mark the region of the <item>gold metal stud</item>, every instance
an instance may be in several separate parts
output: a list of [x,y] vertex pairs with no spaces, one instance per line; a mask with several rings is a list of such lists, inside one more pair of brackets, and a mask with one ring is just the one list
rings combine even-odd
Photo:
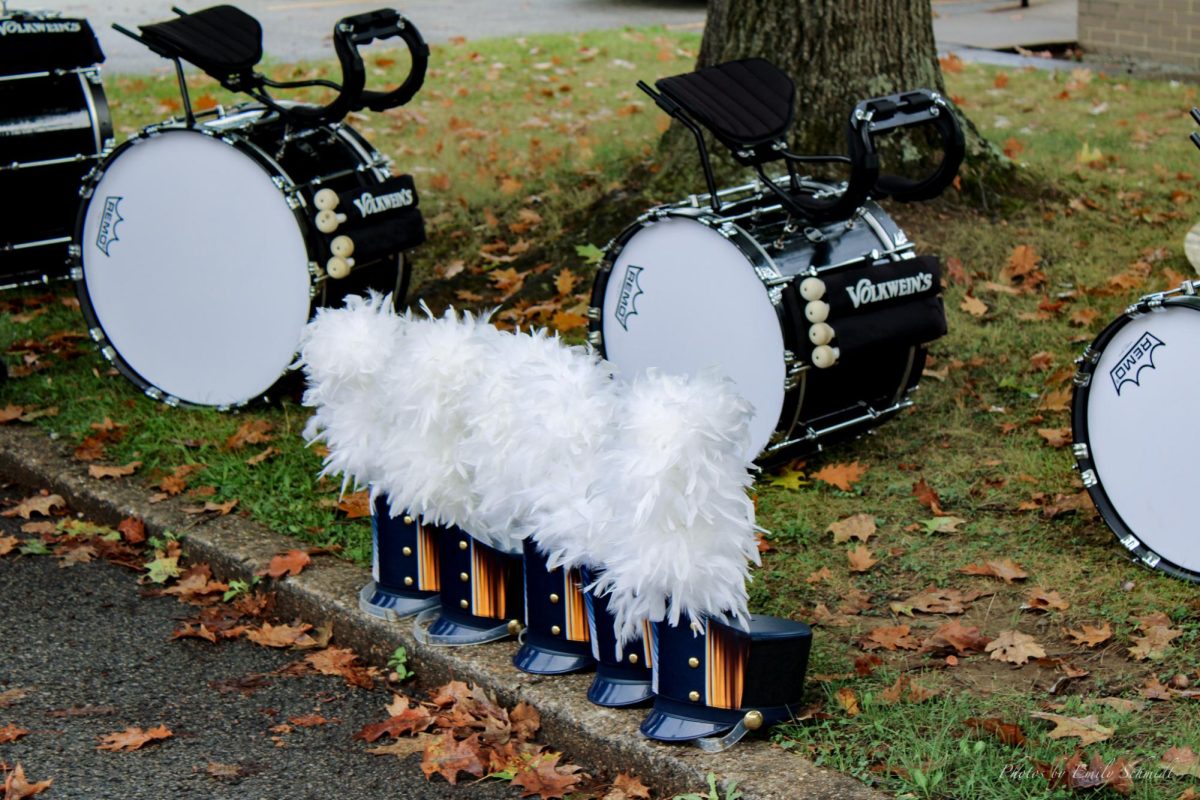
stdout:
[[551,593],[549,596],[549,602],[552,604],[556,604],[560,602],[560,599],[559,595],[555,593]]
[[467,540],[461,540],[458,545],[460,550],[467,550],[469,546]]
[[462,572],[459,577],[461,582],[469,582],[470,578],[469,574],[465,572]]
[[637,664],[639,661],[637,654],[633,654],[631,653],[628,658],[629,662],[632,664]]
[[698,668],[700,664],[699,658],[694,657],[688,658],[688,663],[689,667],[694,668]]
[[469,608],[469,601],[465,599],[461,599],[459,604],[461,608],[465,609]]
[[410,515],[404,515],[403,520],[404,524],[409,525],[413,524],[414,518]]
[[405,577],[404,580],[404,585],[407,586],[411,586],[413,585],[414,581],[412,577]]
[[554,625],[550,628],[552,635],[558,636],[561,632],[561,629],[559,625]]
[[410,546],[406,546],[402,548],[402,554],[407,557],[412,555],[412,550]]
[[688,699],[694,702],[698,702],[700,699],[700,695],[698,691],[694,691],[689,692]]
[[757,710],[751,710],[746,713],[743,720],[743,724],[746,729],[752,731],[757,730],[763,725],[764,721],[762,713]]
[[511,635],[518,635],[522,629],[521,623],[518,620],[514,619],[508,622],[507,627],[507,632]]

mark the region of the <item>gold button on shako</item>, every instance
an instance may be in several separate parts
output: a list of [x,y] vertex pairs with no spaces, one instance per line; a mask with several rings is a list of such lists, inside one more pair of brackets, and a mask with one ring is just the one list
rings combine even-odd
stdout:
[[694,702],[698,702],[700,698],[700,693],[694,690],[690,692],[688,696],[690,700]]
[[699,658],[694,657],[690,657],[688,660],[689,667],[694,668],[698,668],[700,664]]
[[558,636],[561,632],[561,629],[559,625],[554,625],[550,628],[552,635]]
[[412,549],[408,546],[404,546],[402,549],[402,554],[407,557],[412,555]]
[[403,582],[405,586],[412,586],[414,582],[413,578],[411,577],[405,577]]
[[467,540],[461,540],[458,545],[460,550],[467,550],[469,546]]
[[465,609],[469,608],[469,601],[465,599],[461,599],[463,600],[460,600],[459,604],[461,608]]
[[752,731],[757,730],[763,725],[764,719],[762,713],[757,710],[751,710],[746,713],[743,720],[743,724],[746,729]]
[[413,524],[414,518],[410,515],[404,515],[403,520],[404,524],[409,525]]
[[637,654],[630,654],[628,659],[631,664],[637,664],[639,660]]
[[469,573],[464,572],[460,574],[460,581],[464,582],[468,582],[470,579]]
[[552,593],[549,596],[549,602],[552,604],[556,604],[560,602],[560,598],[558,594]]
[[521,631],[521,624],[518,620],[514,619],[507,622],[507,632],[511,635],[518,635]]

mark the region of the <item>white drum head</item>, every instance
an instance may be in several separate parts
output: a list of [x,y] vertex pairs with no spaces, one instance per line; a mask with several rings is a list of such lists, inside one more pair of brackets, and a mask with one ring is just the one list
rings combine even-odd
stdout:
[[632,235],[618,255],[605,290],[601,330],[606,357],[619,368],[621,377],[629,379],[651,367],[674,374],[692,374],[713,366],[734,381],[741,395],[755,407],[750,427],[752,457],[761,452],[776,429],[784,400],[785,365],[782,332],[777,314],[764,285],[745,256],[732,242],[708,227],[688,218],[670,218],[653,223]]
[[1088,387],[1086,415],[1089,452],[1101,487],[1130,531],[1160,556],[1189,570],[1200,571],[1200,538],[1191,502],[1200,472],[1200,426],[1190,423],[1190,416],[1200,405],[1200,311],[1171,305],[1159,313],[1152,313],[1130,321],[1105,345]]
[[290,364],[310,310],[309,260],[300,223],[265,169],[242,151],[215,138],[191,131],[168,131],[125,148],[109,163],[90,200],[81,235],[83,279],[95,315],[115,353],[146,382],[181,400],[198,405],[232,405],[254,399],[269,389]]

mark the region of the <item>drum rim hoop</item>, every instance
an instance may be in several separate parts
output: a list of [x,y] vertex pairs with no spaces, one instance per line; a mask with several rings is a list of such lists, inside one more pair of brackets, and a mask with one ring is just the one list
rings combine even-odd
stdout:
[[[1090,380],[1087,386],[1074,385],[1071,410],[1072,440],[1074,444],[1088,446],[1087,456],[1076,453],[1075,467],[1081,475],[1090,470],[1095,477],[1095,484],[1085,487],[1100,517],[1121,545],[1143,566],[1189,582],[1200,583],[1200,570],[1192,570],[1162,556],[1126,523],[1109,497],[1091,456],[1087,425],[1087,410],[1091,387]],[[1097,354],[1095,361],[1084,358],[1076,375],[1092,376],[1099,361],[1099,356],[1120,330],[1141,315],[1127,310],[1101,331],[1087,349]],[[1200,297],[1180,296],[1162,299],[1162,307],[1181,307],[1200,312]]]

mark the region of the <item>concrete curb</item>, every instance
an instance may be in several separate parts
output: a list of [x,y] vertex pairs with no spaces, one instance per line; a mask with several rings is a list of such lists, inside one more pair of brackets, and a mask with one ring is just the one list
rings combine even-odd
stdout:
[[[516,643],[504,642],[457,649],[428,647],[414,641],[409,623],[391,624],[361,612],[357,604],[357,593],[370,577],[368,571],[336,558],[321,557],[301,575],[276,583],[277,609],[284,618],[300,617],[312,623],[332,619],[336,642],[355,649],[369,662],[382,665],[397,646],[404,645],[421,682],[433,685],[454,678],[482,685],[506,705],[525,700],[540,710],[545,739],[580,763],[609,773],[632,772],[667,796],[674,792],[695,791],[704,785],[707,772],[737,781],[747,800],[881,800],[885,796],[838,772],[822,768],[762,740],[745,742],[722,754],[706,754],[697,748],[661,745],[637,736],[637,727],[645,711],[604,709],[590,704],[584,696],[591,676],[537,677],[521,673],[510,664]],[[0,427],[0,475],[10,480],[61,494],[73,508],[96,522],[114,525],[127,515],[141,517],[152,535],[164,530],[185,531],[184,550],[191,559],[209,563],[218,577],[244,580],[265,567],[272,556],[295,547],[295,541],[235,515],[202,522],[181,512],[179,499],[151,505],[146,492],[131,483],[91,479],[65,443],[51,440],[42,430]]]

